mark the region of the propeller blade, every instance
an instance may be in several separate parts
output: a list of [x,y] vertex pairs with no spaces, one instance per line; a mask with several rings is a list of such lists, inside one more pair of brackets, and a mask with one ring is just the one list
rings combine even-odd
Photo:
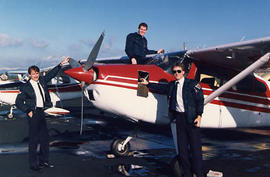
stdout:
[[76,59],[70,58],[69,59],[69,63],[71,67],[72,68],[76,68],[82,66],[77,62],[79,61],[74,60]]
[[99,38],[92,50],[89,55],[87,62],[86,61],[84,68],[83,66],[84,71],[88,71],[93,65],[96,60],[98,54],[103,40],[104,39],[105,31],[104,31]]

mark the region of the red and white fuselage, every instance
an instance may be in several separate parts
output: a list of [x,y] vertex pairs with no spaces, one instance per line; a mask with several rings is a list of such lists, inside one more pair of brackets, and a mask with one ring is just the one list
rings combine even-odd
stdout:
[[[148,92],[148,98],[137,96],[138,78],[138,71],[145,71],[149,73],[149,81],[155,83],[166,84],[174,79],[173,76],[166,72],[156,65],[118,65],[95,65],[92,69],[87,72],[79,72],[83,70],[79,68],[72,69],[66,72],[69,75],[78,80],[83,81],[89,84],[87,88],[89,94],[89,98],[93,105],[102,110],[135,120],[136,121],[142,121],[157,124],[169,124],[168,112],[167,95],[161,94],[157,92]],[[250,93],[237,92],[231,89],[227,91],[207,104],[205,105],[201,127],[221,128],[240,127],[269,126],[270,124],[270,98],[269,83],[256,75],[257,79],[267,87],[266,92],[258,94],[250,92]],[[209,95],[215,90],[204,83],[201,84],[205,97]]]

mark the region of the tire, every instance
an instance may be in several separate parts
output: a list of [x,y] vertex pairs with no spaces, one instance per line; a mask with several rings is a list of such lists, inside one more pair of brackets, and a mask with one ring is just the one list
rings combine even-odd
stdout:
[[14,117],[14,115],[10,113],[7,115],[9,119],[15,118]]
[[170,165],[171,167],[173,175],[172,173],[172,175],[176,177],[183,177],[183,172],[182,168],[179,163],[177,157],[175,156],[171,161]]
[[118,146],[122,146],[122,144],[123,144],[125,140],[121,139],[116,139],[112,142],[111,146],[111,150],[114,155],[119,157],[120,156],[128,156],[130,149],[130,144],[129,142],[125,145],[124,150],[118,150],[121,148]]
[[129,173],[130,168],[131,170],[131,165],[125,164],[127,165],[121,164],[117,166],[117,172],[118,172],[126,176],[131,176]]

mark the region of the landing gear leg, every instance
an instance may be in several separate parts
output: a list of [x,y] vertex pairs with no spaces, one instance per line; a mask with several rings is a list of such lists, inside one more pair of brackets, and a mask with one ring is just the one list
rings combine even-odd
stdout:
[[129,136],[125,139],[116,139],[112,142],[111,147],[111,151],[114,155],[119,157],[120,156],[128,156],[130,151],[130,144],[129,142],[132,138],[137,137],[137,132],[139,128],[138,122],[135,123],[137,123],[134,132]]
[[13,106],[11,106],[9,114],[7,115],[9,119],[15,118],[14,117],[13,113],[13,109],[15,109],[15,107]]
[[114,155],[119,156],[127,156],[129,153],[130,149],[130,145],[129,141],[134,137],[131,136],[129,136],[125,139],[116,139],[112,142],[111,146],[111,150]]

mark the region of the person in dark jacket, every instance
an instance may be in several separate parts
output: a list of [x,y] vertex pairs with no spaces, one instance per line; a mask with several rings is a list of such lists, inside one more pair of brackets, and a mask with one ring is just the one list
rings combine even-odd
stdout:
[[161,85],[153,83],[149,83],[143,78],[141,83],[147,85],[150,90],[155,90],[168,95],[169,113],[172,121],[176,123],[177,143],[178,150],[178,154],[177,158],[181,165],[185,177],[192,177],[194,172],[196,175],[196,177],[203,177],[202,168],[202,147],[199,128],[201,123],[201,117],[203,113],[204,101],[203,92],[199,83],[194,80],[189,79],[184,77],[185,72],[185,68],[183,64],[177,63],[172,67],[172,70],[175,80],[171,82],[166,85]]
[[133,64],[145,64],[145,57],[148,53],[149,54],[163,53],[164,51],[163,49],[159,49],[158,51],[153,50],[149,50],[147,46],[147,40],[144,36],[148,28],[148,25],[145,23],[140,23],[138,27],[138,32],[128,34],[126,41],[125,51],[130,60],[130,63]]
[[[51,79],[55,77],[61,68],[61,66],[69,61],[69,57],[67,57],[58,65],[51,70],[44,76],[40,76],[39,69],[36,65],[28,67],[28,72],[31,79],[20,87],[20,92],[16,99],[16,107],[26,113],[28,117],[29,129],[29,165],[31,170],[37,171],[44,167],[55,167],[49,163],[49,138],[46,120],[45,119],[44,109],[47,108],[52,107],[51,99],[49,93],[48,89],[47,84]],[[40,151],[38,155],[37,151],[38,144],[40,144]]]

